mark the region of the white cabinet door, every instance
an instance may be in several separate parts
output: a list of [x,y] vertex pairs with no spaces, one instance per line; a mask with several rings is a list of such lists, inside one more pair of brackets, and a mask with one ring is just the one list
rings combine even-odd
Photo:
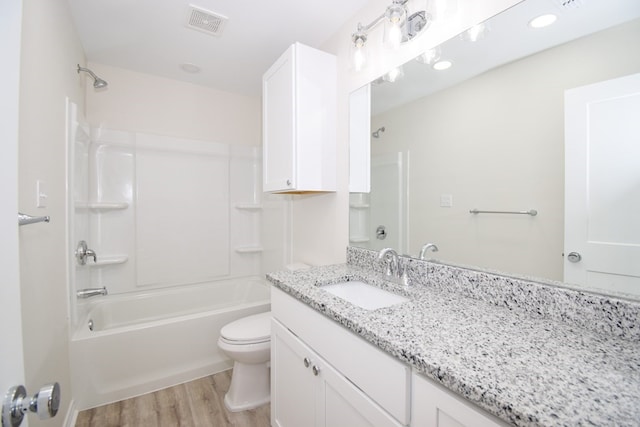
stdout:
[[565,96],[565,177],[565,281],[607,291],[623,292],[640,295],[640,191],[640,87],[640,73],[569,90]]
[[401,427],[400,423],[380,407],[316,353],[276,320],[272,320],[272,425],[280,427],[296,427],[300,426],[311,427]]
[[[272,319],[271,365],[271,408],[272,426],[287,427],[312,426],[316,425],[316,400],[318,384],[312,376],[310,364],[311,352],[278,322]],[[305,358],[308,362],[305,367]]]
[[336,62],[335,56],[295,42],[263,76],[263,191],[280,193],[324,192],[336,190]]
[[263,77],[263,185],[264,191],[275,191],[296,187],[295,160],[296,156],[295,137],[295,69],[294,46],[291,46],[276,62]]
[[432,383],[427,378],[414,373],[412,380],[413,387],[412,392],[412,427],[506,427],[508,424],[485,412],[451,392]]

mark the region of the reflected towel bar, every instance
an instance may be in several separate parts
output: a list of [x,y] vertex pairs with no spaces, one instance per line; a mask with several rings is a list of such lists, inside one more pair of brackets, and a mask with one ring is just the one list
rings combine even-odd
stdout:
[[36,217],[25,214],[19,212],[18,215],[18,222],[19,226],[37,223],[42,222],[47,222],[47,224],[50,220],[50,216],[44,216]]
[[468,211],[473,214],[487,213],[496,214],[517,214],[535,216],[538,214],[537,210],[532,209],[527,211],[489,211],[474,209]]

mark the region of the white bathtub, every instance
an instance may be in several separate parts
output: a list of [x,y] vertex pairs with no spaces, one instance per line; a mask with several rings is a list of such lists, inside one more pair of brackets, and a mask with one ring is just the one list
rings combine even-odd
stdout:
[[[77,409],[82,410],[143,394],[215,373],[230,368],[233,363],[216,347],[221,327],[233,320],[270,309],[269,286],[262,278],[243,278],[170,289],[149,291],[128,295],[95,297],[71,340],[70,356],[72,365],[72,380]],[[88,326],[91,320],[93,331]]]

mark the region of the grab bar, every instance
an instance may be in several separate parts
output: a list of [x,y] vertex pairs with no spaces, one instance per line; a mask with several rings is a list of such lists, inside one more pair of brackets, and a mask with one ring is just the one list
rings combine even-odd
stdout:
[[37,223],[42,222],[50,222],[50,217],[48,216],[43,216],[37,217],[25,214],[18,212],[18,222],[19,226],[20,226]]
[[473,209],[469,211],[469,212],[473,214],[488,213],[493,214],[517,214],[535,216],[538,214],[537,210],[533,209],[531,209],[527,211],[492,211]]

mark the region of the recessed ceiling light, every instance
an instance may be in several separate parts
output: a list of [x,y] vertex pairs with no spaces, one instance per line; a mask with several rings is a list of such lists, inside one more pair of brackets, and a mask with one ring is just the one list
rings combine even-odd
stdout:
[[190,63],[182,63],[184,64],[180,64],[180,68],[184,71],[193,74],[198,73],[202,70],[201,69],[200,67],[194,64]]
[[557,19],[557,16],[553,14],[546,14],[537,17],[531,20],[528,25],[532,28],[536,29],[546,27],[553,24]]
[[452,62],[447,60],[443,60],[443,61],[436,62],[433,66],[433,69],[438,70],[438,71],[445,70],[451,67],[452,66]]

